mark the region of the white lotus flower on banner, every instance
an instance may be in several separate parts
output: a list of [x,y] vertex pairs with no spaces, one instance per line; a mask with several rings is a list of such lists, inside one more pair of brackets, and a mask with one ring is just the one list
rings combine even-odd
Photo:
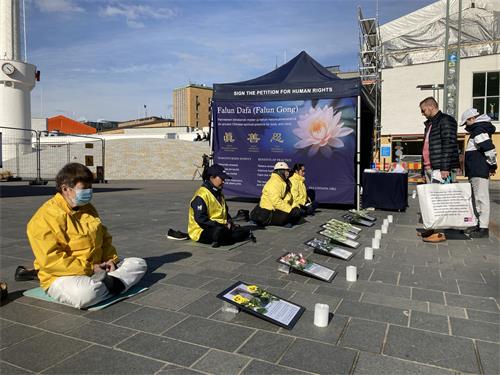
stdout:
[[340,138],[350,134],[355,130],[348,128],[344,128],[341,119],[342,112],[338,112],[334,115],[333,107],[325,106],[322,108],[310,108],[306,114],[300,116],[298,122],[298,127],[292,131],[300,140],[295,144],[295,148],[302,149],[309,147],[308,156],[312,158],[319,150],[322,155],[328,158],[332,155],[332,148],[344,148],[344,143]]

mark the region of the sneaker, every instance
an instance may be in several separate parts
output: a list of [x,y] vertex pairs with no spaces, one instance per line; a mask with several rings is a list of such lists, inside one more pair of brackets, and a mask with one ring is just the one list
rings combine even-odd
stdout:
[[189,239],[189,235],[180,231],[172,230],[174,229],[169,229],[167,234],[167,238],[169,239],[176,240],[185,240]]
[[438,232],[426,237],[422,237],[422,240],[425,242],[433,243],[437,243],[446,241],[446,235],[445,237],[444,233],[440,233]]
[[472,238],[489,238],[489,229],[487,228],[478,228],[477,230],[470,233],[469,232],[469,237]]

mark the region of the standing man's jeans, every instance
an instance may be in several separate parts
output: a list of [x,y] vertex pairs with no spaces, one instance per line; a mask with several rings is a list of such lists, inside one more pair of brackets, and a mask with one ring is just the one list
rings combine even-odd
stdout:
[[477,177],[470,177],[469,181],[471,184],[473,195],[474,208],[477,213],[479,224],[479,228],[483,228],[487,229],[489,225],[490,208],[489,187],[489,179]]

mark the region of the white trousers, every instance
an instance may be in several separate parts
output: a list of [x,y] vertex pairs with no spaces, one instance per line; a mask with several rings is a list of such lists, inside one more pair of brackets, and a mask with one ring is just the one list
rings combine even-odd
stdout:
[[469,180],[472,188],[474,200],[473,200],[475,209],[477,213],[480,228],[488,228],[489,224],[490,209],[489,188],[489,179],[477,177],[470,177]]
[[[51,285],[47,291],[47,294],[59,302],[81,309],[95,304],[111,296],[110,294],[102,281],[97,281],[88,276],[63,276],[57,278]],[[140,281],[148,269],[145,259],[132,257],[133,258],[126,258],[118,264],[116,270],[108,273],[108,275],[118,278],[125,286],[125,291]]]

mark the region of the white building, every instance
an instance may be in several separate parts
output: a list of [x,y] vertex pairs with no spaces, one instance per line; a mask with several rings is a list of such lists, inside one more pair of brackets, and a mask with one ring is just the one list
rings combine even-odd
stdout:
[[[444,60],[446,0],[440,0],[428,6],[381,26],[380,33],[382,44],[382,66],[381,77],[382,81],[381,108],[381,152],[391,150],[390,156],[380,158],[387,163],[395,161],[395,147],[400,146],[407,160],[413,160],[407,155],[420,155],[423,141],[424,121],[418,106],[420,101],[429,96],[434,96],[442,108],[443,102]],[[489,115],[499,131],[500,65],[500,0],[462,0],[462,25],[460,71],[458,98],[458,114],[473,106],[481,112]],[[458,0],[450,0],[451,37],[450,44],[455,44],[457,40]],[[466,137],[463,128],[459,128],[459,144],[462,151]],[[495,147],[500,148],[500,133],[494,136]]]

